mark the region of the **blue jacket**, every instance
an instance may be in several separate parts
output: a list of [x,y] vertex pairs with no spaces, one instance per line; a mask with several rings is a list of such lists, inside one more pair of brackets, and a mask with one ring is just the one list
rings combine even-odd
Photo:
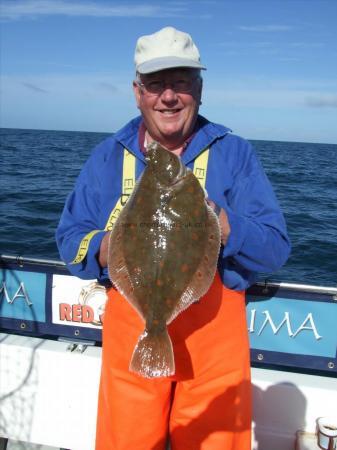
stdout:
[[[224,209],[227,213],[231,229],[227,245],[220,250],[218,269],[225,286],[237,290],[245,289],[255,281],[258,272],[270,273],[279,269],[289,257],[290,247],[285,222],[272,188],[251,145],[243,139],[230,133],[229,128],[209,122],[199,115],[200,127],[182,156],[185,165],[193,169],[193,161],[205,149],[210,147],[206,184],[207,196]],[[81,278],[88,279],[97,278],[102,281],[108,278],[107,269],[101,269],[97,260],[100,244],[105,232],[98,232],[90,242],[88,253],[83,262],[76,264],[69,264],[75,257],[82,238],[92,230],[103,229],[112,210],[121,195],[123,152],[125,147],[136,156],[136,177],[141,174],[146,164],[144,157],[139,147],[138,134],[141,118],[138,117],[96,147],[80,173],[73,191],[68,197],[56,233],[56,238],[61,257],[66,262],[71,273]]]

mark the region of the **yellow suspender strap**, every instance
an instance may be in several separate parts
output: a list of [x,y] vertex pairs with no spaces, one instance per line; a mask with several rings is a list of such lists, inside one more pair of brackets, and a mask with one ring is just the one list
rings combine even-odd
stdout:
[[209,148],[208,148],[198,156],[195,161],[194,164],[193,172],[196,177],[199,181],[202,187],[205,189],[206,178],[209,153]]
[[[122,194],[113,209],[103,230],[94,230],[85,235],[80,244],[76,257],[70,264],[76,264],[83,261],[87,254],[90,242],[94,235],[95,235],[101,231],[111,231],[122,209],[125,205],[131,194],[135,186],[136,180],[135,168],[136,162],[136,157],[126,149],[124,149],[123,165]],[[195,159],[193,173],[198,179],[202,187],[205,188],[209,150],[208,148]]]
[[106,231],[112,230],[113,226],[117,219],[122,209],[126,203],[132,192],[134,188],[136,180],[135,169],[136,159],[134,155],[130,153],[127,149],[124,149],[123,167],[122,190],[122,194],[109,216],[108,220],[104,229]]
[[94,230],[85,235],[80,244],[77,254],[75,258],[70,264],[77,264],[83,261],[87,254],[89,247],[90,241],[95,235],[101,231],[107,231],[111,230],[119,215],[123,207],[126,203],[134,188],[135,184],[136,176],[135,171],[136,159],[134,155],[130,153],[127,149],[124,149],[123,162],[122,194],[111,212],[106,224],[104,230]]
[[79,247],[77,254],[75,258],[71,263],[72,264],[77,264],[83,261],[88,251],[89,244],[94,235],[101,231],[99,230],[94,230],[85,235],[80,244]]

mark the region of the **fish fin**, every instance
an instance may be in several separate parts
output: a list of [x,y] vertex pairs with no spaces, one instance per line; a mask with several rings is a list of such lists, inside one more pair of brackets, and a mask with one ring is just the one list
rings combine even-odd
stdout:
[[145,330],[139,338],[133,353],[130,364],[129,370],[147,378],[165,377],[173,375],[175,372],[175,367],[172,343],[166,327],[162,333],[150,333]]
[[111,232],[109,241],[108,260],[108,271],[110,280],[118,290],[138,312],[143,319],[145,319],[139,303],[133,293],[134,288],[126,264],[122,244],[122,227],[117,224],[116,223]]
[[198,300],[207,293],[213,281],[217,267],[217,263],[219,255],[221,239],[221,234],[219,221],[217,216],[212,209],[207,204],[207,225],[206,229],[207,237],[206,252],[192,278],[188,286],[183,293],[180,300],[173,311],[167,322],[168,323],[172,322],[174,318],[178,316],[181,312],[189,307],[193,303]]

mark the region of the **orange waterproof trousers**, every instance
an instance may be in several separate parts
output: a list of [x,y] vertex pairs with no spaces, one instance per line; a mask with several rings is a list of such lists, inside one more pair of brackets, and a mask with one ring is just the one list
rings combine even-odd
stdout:
[[96,450],[165,450],[168,435],[172,450],[249,450],[251,446],[251,394],[249,352],[244,293],[224,288],[218,273],[209,291],[199,302],[193,304],[179,315],[169,326],[175,356],[176,372],[174,376],[166,378],[146,379],[128,371],[128,367],[136,343],[144,328],[144,323],[130,304],[115,290],[111,289],[104,316],[102,366],[98,410]]

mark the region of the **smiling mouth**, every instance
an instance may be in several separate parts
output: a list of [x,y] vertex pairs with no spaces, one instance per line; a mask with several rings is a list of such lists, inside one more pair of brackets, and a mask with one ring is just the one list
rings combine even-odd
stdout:
[[170,116],[168,115],[173,115],[180,112],[182,110],[180,109],[171,109],[169,110],[160,110],[159,112],[162,114],[166,115]]

